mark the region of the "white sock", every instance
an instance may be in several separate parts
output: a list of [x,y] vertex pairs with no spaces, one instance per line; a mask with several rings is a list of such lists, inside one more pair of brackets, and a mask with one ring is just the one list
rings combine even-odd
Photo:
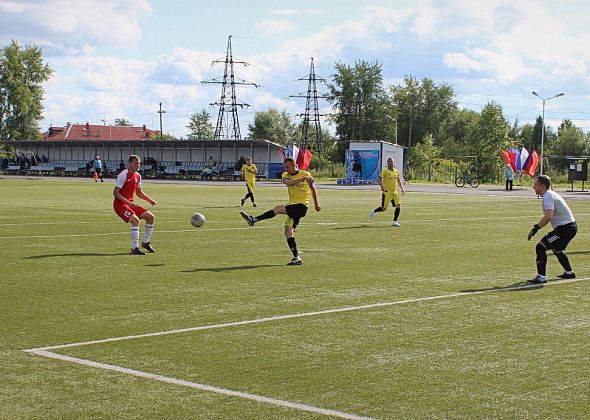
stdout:
[[139,226],[132,226],[131,229],[131,248],[133,249],[138,247],[139,245]]
[[154,226],[153,224],[146,224],[145,226],[143,243],[147,243],[150,242],[150,241]]
[[565,271],[566,274],[573,274],[574,273],[573,269],[572,271]]

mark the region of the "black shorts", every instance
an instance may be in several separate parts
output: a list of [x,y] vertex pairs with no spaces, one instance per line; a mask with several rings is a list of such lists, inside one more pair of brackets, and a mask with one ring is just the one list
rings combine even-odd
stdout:
[[308,208],[305,204],[300,203],[298,204],[290,204],[285,206],[286,212],[289,218],[293,219],[293,227],[296,227],[298,224],[300,219],[306,216]]
[[577,232],[577,224],[574,222],[566,224],[557,227],[542,238],[540,242],[549,250],[563,251],[567,246],[572,239],[576,236]]
[[102,175],[102,170],[101,168],[97,168],[96,167],[95,172],[100,175],[101,173]]

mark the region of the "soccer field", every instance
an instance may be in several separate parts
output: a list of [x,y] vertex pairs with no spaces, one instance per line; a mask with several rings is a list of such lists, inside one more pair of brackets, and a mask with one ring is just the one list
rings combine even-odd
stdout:
[[[318,189],[322,212],[309,211],[296,232],[297,243],[305,265],[286,267],[291,255],[283,235],[284,215],[249,228],[239,214],[244,186],[144,183],[144,191],[158,201],[153,242],[157,254],[129,256],[129,228],[112,212],[112,183],[47,180],[0,179],[0,327],[0,418],[321,418],[327,416],[350,418],[588,418],[590,414],[590,269],[589,200],[568,200],[581,229],[567,250],[578,279],[556,281],[562,270],[554,256],[548,255],[549,283],[542,288],[524,284],[535,275],[534,241],[526,242],[526,234],[541,216],[540,200],[520,197],[411,193],[404,195],[399,229],[391,227],[392,207],[369,222],[369,211],[381,201],[379,191]],[[256,188],[258,209],[244,208],[256,215],[287,200],[285,187]],[[190,226],[190,214],[199,211],[208,218],[200,230]],[[545,227],[535,239],[549,232]]]

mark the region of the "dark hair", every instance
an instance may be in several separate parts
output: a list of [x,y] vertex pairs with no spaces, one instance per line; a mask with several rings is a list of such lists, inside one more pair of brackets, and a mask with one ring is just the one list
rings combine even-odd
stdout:
[[292,158],[288,157],[284,159],[284,163],[291,162],[291,163],[295,163],[295,160]]
[[550,189],[551,185],[551,179],[549,176],[545,175],[540,175],[535,178],[539,183],[544,185],[547,189]]
[[129,159],[128,160],[129,164],[130,163],[135,160],[137,159],[138,160],[140,159],[139,156],[135,155],[130,155]]

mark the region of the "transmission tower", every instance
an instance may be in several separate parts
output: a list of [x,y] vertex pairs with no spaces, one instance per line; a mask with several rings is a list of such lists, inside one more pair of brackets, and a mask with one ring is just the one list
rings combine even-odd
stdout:
[[[234,61],[232,53],[231,34],[228,38],[227,50],[225,60],[214,60],[211,65],[218,63],[225,63],[225,69],[223,79],[217,78],[207,81],[203,81],[202,84],[222,84],[222,88],[221,97],[219,102],[212,103],[209,105],[219,107],[217,122],[214,136],[214,140],[228,139],[231,140],[241,140],[240,128],[238,114],[238,107],[242,108],[251,106],[237,100],[235,89],[235,85],[251,85],[259,88],[257,84],[248,82],[242,79],[237,79],[234,74],[234,64],[242,64],[247,67],[248,63],[241,61]],[[229,93],[230,98],[227,97]]]
[[[323,153],[323,145],[322,134],[320,124],[320,117],[326,114],[319,114],[318,98],[325,98],[328,96],[322,95],[318,95],[316,84],[317,81],[322,82],[326,82],[326,80],[322,78],[318,78],[315,73],[313,56],[311,59],[310,72],[308,77],[304,77],[296,80],[308,80],[308,89],[306,95],[292,95],[289,97],[300,98],[306,97],[306,106],[304,114],[299,114],[303,119],[302,134],[300,144],[300,148],[307,148],[308,146],[320,153]],[[313,142],[310,135],[310,124],[313,123],[315,137],[314,135]],[[313,106],[313,116],[311,114]]]

